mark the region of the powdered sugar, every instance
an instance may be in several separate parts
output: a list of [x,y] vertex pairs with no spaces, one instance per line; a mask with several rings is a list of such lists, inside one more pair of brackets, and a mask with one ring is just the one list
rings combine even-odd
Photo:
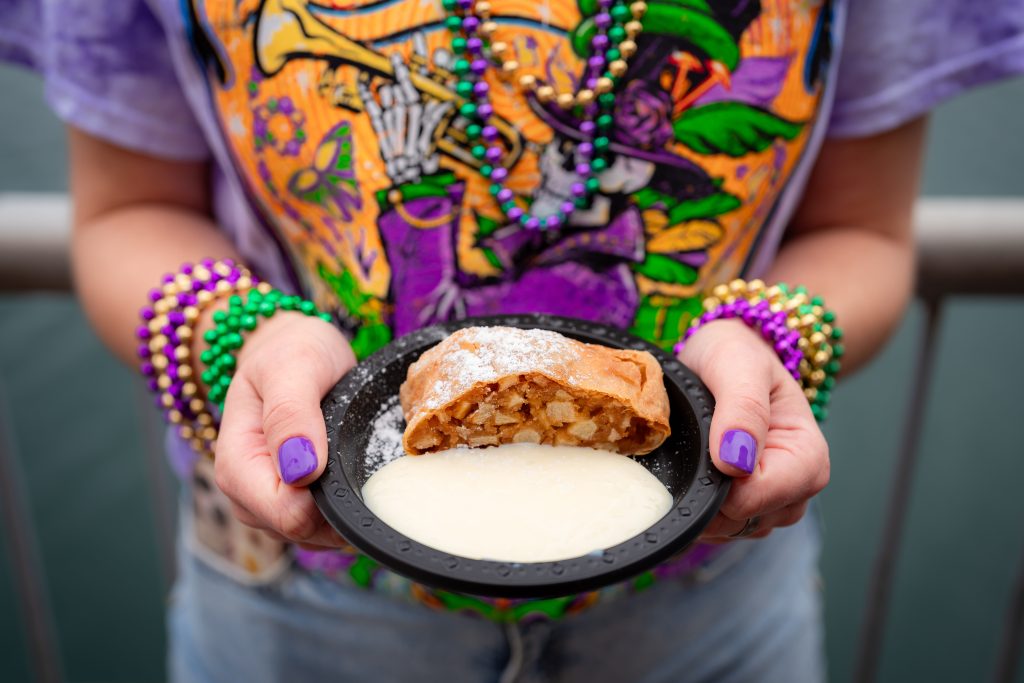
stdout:
[[443,354],[444,360],[439,364],[440,375],[423,400],[423,406],[430,411],[440,408],[478,383],[495,381],[501,377],[521,373],[552,371],[578,357],[578,350],[570,340],[557,333],[545,330],[504,327],[476,327],[457,331],[446,340],[426,353],[419,362],[434,362],[436,354]]
[[[415,365],[435,362],[439,353],[443,357],[438,378],[418,408],[433,410],[445,405],[479,382],[491,382],[508,375],[541,371],[551,371],[577,358],[579,351],[570,340],[554,332],[534,329],[526,330],[508,327],[475,327],[457,331],[439,344],[428,350],[410,370],[410,374],[415,371]],[[364,460],[367,473],[372,474],[388,463],[405,454],[402,443],[406,423],[398,395],[392,395],[383,402],[372,420]]]
[[405,454],[402,445],[402,440],[405,423],[398,396],[394,395],[385,400],[372,421],[370,436],[367,444],[365,456],[365,466],[368,473],[372,474],[388,463]]

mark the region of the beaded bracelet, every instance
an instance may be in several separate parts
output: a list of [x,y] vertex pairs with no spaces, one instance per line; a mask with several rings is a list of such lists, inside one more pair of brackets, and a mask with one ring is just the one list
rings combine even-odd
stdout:
[[737,279],[726,285],[719,285],[712,290],[712,295],[704,300],[705,313],[693,320],[683,339],[675,347],[676,355],[681,351],[685,343],[701,326],[718,319],[741,319],[749,326],[757,330],[773,347],[786,369],[800,384],[811,405],[812,412],[818,422],[827,418],[827,407],[844,350],[840,342],[842,330],[834,325],[835,315],[824,307],[821,297],[810,297],[804,287],[796,287],[792,291],[783,283],[768,287],[760,280],[745,281]]
[[318,311],[314,303],[292,295],[286,295],[278,290],[267,287],[249,290],[246,300],[236,294],[228,298],[228,311],[216,311],[213,317],[216,327],[204,333],[204,341],[209,345],[200,355],[200,361],[207,367],[200,377],[208,388],[207,399],[219,407],[223,407],[226,394],[237,365],[237,360],[234,352],[241,348],[244,342],[243,334],[256,328],[261,317],[270,318],[281,310],[301,312],[308,316],[317,316],[327,322],[333,322],[330,314]]
[[190,361],[194,327],[204,308],[220,297],[235,292],[247,292],[258,282],[249,271],[228,259],[221,261],[205,259],[197,264],[184,264],[178,273],[163,275],[160,287],[148,292],[149,303],[139,311],[143,322],[137,329],[136,336],[140,343],[138,350],[142,372],[151,391],[157,394],[156,403],[170,423],[178,425],[178,434],[188,440],[193,449],[201,453],[212,455],[216,434],[216,421],[199,392]]

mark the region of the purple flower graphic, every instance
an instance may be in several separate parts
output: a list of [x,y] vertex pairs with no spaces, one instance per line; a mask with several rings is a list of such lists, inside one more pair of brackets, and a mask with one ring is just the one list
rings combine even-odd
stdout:
[[663,147],[673,136],[671,117],[672,107],[672,100],[665,91],[659,88],[652,89],[652,85],[635,79],[628,84],[617,101],[614,117],[615,128],[613,134],[617,142],[633,147],[644,149],[654,149]]

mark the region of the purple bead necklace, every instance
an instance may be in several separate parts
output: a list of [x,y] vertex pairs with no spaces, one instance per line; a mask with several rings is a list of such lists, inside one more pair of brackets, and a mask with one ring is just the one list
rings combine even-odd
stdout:
[[507,43],[491,40],[497,25],[490,17],[490,3],[482,0],[441,0],[448,14],[444,24],[452,33],[451,49],[456,56],[453,71],[459,77],[455,91],[466,100],[458,111],[470,122],[465,131],[472,145],[471,154],[482,163],[480,173],[491,181],[489,189],[506,217],[529,230],[554,230],[566,223],[575,209],[587,207],[600,186],[598,175],[608,167],[609,132],[613,124],[612,112],[615,106],[615,89],[628,68],[624,58],[636,52],[635,38],[643,28],[639,20],[647,10],[646,4],[638,1],[627,6],[622,0],[597,0],[598,12],[592,18],[591,56],[587,60],[585,78],[575,93],[556,94],[552,86],[539,83],[534,75],[519,76],[519,86],[543,105],[556,104],[580,117],[579,130],[588,139],[576,146],[577,161],[575,170],[580,179],[571,186],[572,199],[562,202],[556,212],[547,216],[534,215],[519,205],[512,190],[505,185],[509,172],[502,162],[506,153],[498,144],[499,130],[487,121],[495,114],[490,98],[490,86],[483,78],[494,61],[505,75],[514,73],[518,66]]

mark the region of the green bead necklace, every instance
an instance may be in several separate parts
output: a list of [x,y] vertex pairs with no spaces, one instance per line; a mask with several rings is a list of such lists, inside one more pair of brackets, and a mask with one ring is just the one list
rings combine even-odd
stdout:
[[578,161],[575,170],[580,179],[571,186],[572,199],[562,202],[556,212],[544,217],[531,214],[520,206],[511,190],[504,185],[509,170],[501,165],[505,152],[498,144],[498,129],[487,122],[494,113],[489,96],[490,86],[483,77],[489,68],[498,67],[504,75],[513,75],[519,67],[507,43],[491,40],[498,25],[492,20],[490,3],[483,0],[441,0],[448,15],[443,23],[452,34],[451,48],[456,57],[452,69],[458,78],[455,88],[457,94],[465,100],[458,112],[471,123],[465,128],[472,156],[481,162],[480,173],[490,180],[490,192],[507,218],[530,230],[556,229],[566,223],[575,209],[587,207],[600,187],[598,175],[607,168],[616,89],[628,68],[625,59],[637,51],[635,39],[643,29],[640,20],[648,8],[644,2],[625,3],[621,0],[597,0],[598,11],[593,18],[595,31],[590,39],[591,55],[587,61],[585,76],[576,92],[557,94],[552,86],[540,83],[533,75],[520,75],[518,85],[543,106],[554,102],[580,119],[579,130],[590,139],[576,146]]

